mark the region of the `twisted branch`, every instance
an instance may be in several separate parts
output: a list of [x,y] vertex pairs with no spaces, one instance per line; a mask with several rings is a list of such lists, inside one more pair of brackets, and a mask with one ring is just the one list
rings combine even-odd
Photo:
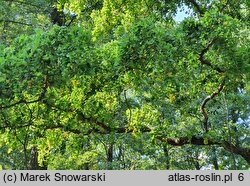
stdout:
[[214,92],[206,97],[203,101],[200,108],[200,112],[203,114],[204,118],[203,120],[203,124],[205,132],[208,132],[209,128],[208,130],[208,114],[205,108],[208,101],[214,98],[215,96],[221,92],[224,86],[225,82],[225,80],[222,81],[222,82]]
[[213,69],[220,73],[223,73],[224,71],[224,70],[213,64],[208,60],[204,57],[206,52],[211,48],[214,43],[214,42],[219,38],[215,37],[210,41],[208,42],[204,49],[200,52],[199,56],[199,60],[201,63],[202,64],[209,66]]
[[[222,147],[226,150],[233,153],[241,155],[248,163],[250,166],[250,150],[249,148],[245,148],[233,145],[232,143],[225,141],[218,141],[211,139],[209,139],[202,137],[193,136],[189,137],[185,136],[183,137],[173,138],[162,136],[156,136],[156,139],[162,142],[167,143],[170,145],[175,146],[182,146],[190,144],[193,145],[218,145]],[[89,135],[93,133],[104,135],[112,133],[122,133],[126,134],[134,132],[134,129],[129,127],[112,128],[110,131],[104,131],[99,129],[93,128],[86,131],[78,130],[80,129],[70,128],[61,124],[55,124],[57,125],[48,126],[40,125],[34,127],[39,127],[46,130],[49,129],[53,130],[54,129],[61,129],[64,131],[73,133],[79,135]],[[139,131],[143,133],[152,132],[152,131],[153,130],[146,126],[143,126]],[[17,128],[26,127],[31,125],[24,125],[22,126],[14,126]]]

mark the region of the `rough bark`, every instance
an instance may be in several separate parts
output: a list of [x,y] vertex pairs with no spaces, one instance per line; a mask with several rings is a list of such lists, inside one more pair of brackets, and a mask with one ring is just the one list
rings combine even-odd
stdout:
[[205,132],[208,132],[209,128],[208,123],[208,114],[205,108],[207,103],[222,91],[223,88],[225,83],[225,80],[223,80],[223,81],[214,92],[206,97],[203,101],[201,105],[200,110],[204,117],[203,122],[203,124]]
[[113,144],[108,144],[107,147],[107,166],[108,170],[112,170],[113,169],[112,165],[113,159]]
[[[189,144],[194,145],[218,145],[222,147],[226,150],[235,154],[241,155],[248,163],[250,166],[250,149],[248,148],[244,148],[237,146],[234,145],[229,142],[225,141],[217,141],[214,139],[210,139],[202,137],[198,137],[194,136],[188,137],[187,136],[183,137],[171,138],[163,136],[156,136],[157,139],[170,145],[175,146],[181,146]],[[127,127],[113,128],[109,131],[97,130],[92,129],[84,133],[82,131],[75,129],[65,129],[63,125],[59,125],[61,126],[47,127],[50,128],[61,128],[64,130],[75,133],[76,134],[88,135],[92,133],[96,133],[104,135],[106,134],[115,133],[131,133],[135,130]],[[140,128],[140,132],[146,133],[144,132],[151,132],[153,131],[149,127],[145,126],[145,128]]]

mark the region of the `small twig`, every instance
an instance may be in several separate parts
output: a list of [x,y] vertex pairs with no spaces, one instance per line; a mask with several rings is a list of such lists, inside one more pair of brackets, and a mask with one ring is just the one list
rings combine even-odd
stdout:
[[230,1],[231,0],[227,0],[226,4],[225,2],[224,5],[220,8],[219,12],[221,12],[226,8]]
[[44,78],[44,84],[42,90],[42,91],[37,99],[29,101],[25,100],[27,99],[22,99],[18,101],[15,103],[5,106],[0,106],[0,109],[7,109],[15,106],[21,104],[28,104],[35,103],[40,101],[44,98],[46,91],[47,93],[48,84],[48,80],[46,75]]
[[76,14],[74,15],[72,15],[70,22],[66,24],[66,27],[69,27],[73,21],[74,21],[77,16]]

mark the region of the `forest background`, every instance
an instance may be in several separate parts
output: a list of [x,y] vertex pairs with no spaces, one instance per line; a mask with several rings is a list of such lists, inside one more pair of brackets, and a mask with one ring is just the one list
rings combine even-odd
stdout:
[[[0,0],[0,169],[114,169],[118,170],[151,169],[219,169],[249,169],[250,161],[250,32],[250,1],[246,0]],[[181,10],[185,12],[186,18],[177,20]]]

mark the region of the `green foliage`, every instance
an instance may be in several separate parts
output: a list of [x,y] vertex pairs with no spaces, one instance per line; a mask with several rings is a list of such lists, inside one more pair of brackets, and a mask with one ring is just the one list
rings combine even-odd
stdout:
[[[249,4],[244,1],[229,1],[225,6],[223,1],[199,1],[200,10],[189,1],[185,1],[193,14],[179,23],[175,23],[173,17],[179,7],[185,6],[181,1],[148,1],[81,0],[77,1],[61,0],[56,4],[43,0],[19,2],[1,1],[0,10],[4,12],[0,17],[3,41],[0,46],[0,169],[32,169],[32,148],[36,147],[38,151],[38,164],[40,168],[55,169],[204,169],[208,168],[229,169],[249,169],[245,159],[235,152],[231,152],[225,147],[226,141],[240,148],[249,149],[249,137],[250,89],[249,78],[250,64],[249,9]],[[64,14],[66,23],[73,22],[61,26],[53,25],[49,16],[54,6]],[[204,131],[204,120],[208,114],[208,131]],[[1,20],[8,16],[16,21]],[[199,142],[195,141],[196,138],[201,138]],[[221,86],[225,82],[221,90],[217,87]],[[75,13],[75,17],[69,17]]]

